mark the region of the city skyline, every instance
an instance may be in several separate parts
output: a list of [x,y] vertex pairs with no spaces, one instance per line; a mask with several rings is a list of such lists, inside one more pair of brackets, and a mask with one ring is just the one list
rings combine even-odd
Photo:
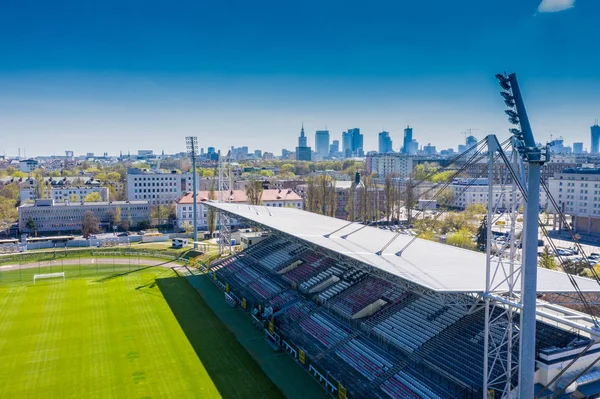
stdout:
[[517,71],[525,93],[532,126],[540,142],[562,135],[567,142],[582,142],[589,149],[589,127],[600,114],[600,80],[597,73],[600,55],[591,50],[597,38],[592,34],[599,5],[594,2],[559,0],[496,1],[486,2],[465,1],[459,14],[454,4],[444,2],[432,8],[427,5],[385,2],[380,4],[306,2],[292,7],[273,2],[260,7],[245,5],[200,4],[164,9],[159,3],[145,2],[142,15],[136,6],[64,4],[58,9],[41,1],[27,6],[14,3],[7,5],[0,29],[0,47],[5,58],[0,68],[0,132],[4,140],[0,152],[15,155],[20,147],[32,155],[60,154],[67,148],[82,154],[89,151],[114,153],[148,147],[173,153],[184,150],[184,136],[197,135],[203,145],[222,149],[251,143],[262,150],[277,153],[283,148],[293,149],[302,120],[311,142],[315,131],[327,128],[334,139],[351,126],[362,129],[365,150],[377,148],[378,132],[389,131],[397,151],[405,125],[412,125],[421,144],[432,142],[439,149],[455,147],[464,140],[462,133],[471,127],[478,138],[490,133],[508,138],[509,132],[493,74],[506,70]]

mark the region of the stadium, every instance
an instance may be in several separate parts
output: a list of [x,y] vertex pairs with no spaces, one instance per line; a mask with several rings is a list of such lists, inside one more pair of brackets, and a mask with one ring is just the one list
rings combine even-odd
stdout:
[[[484,299],[486,255],[420,239],[406,250],[406,245],[411,237],[399,236],[382,252],[380,246],[395,237],[392,232],[294,209],[215,203],[208,203],[230,217],[263,232],[261,240],[243,251],[215,263],[209,269],[212,279],[224,290],[227,301],[241,306],[264,327],[266,336],[275,349],[285,350],[333,396],[343,398],[484,398],[486,328]],[[594,369],[600,347],[594,340],[593,320],[589,315],[538,300],[539,309],[536,325],[536,364],[535,377],[536,397],[597,397],[600,393],[600,372]],[[537,295],[575,292],[570,278],[575,278],[580,291],[587,295],[600,291],[596,281],[539,268]],[[488,359],[488,382],[505,374],[502,363]],[[490,327],[489,335],[499,343],[508,329]],[[503,310],[501,306],[491,308],[491,319],[500,318]],[[489,384],[489,397],[504,397]],[[573,372],[585,371],[572,383]],[[513,349],[513,363],[519,357],[517,347]],[[511,385],[518,385],[513,372]],[[561,373],[568,363],[569,372]],[[512,316],[516,321],[520,315],[516,312]]]

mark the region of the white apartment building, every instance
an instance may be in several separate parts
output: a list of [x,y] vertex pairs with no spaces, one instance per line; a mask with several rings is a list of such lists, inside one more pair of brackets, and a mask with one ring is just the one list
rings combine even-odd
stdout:
[[156,171],[150,171],[139,169],[129,169],[126,178],[126,196],[129,201],[142,200],[148,201],[152,205],[160,205],[173,203],[179,198],[185,194],[192,191],[192,173],[168,173]]
[[[270,207],[295,207],[302,210],[304,206],[304,200],[296,193],[290,189],[267,189],[263,190],[261,199],[262,205]],[[185,223],[193,226],[193,194],[189,193],[178,199],[176,202],[177,226],[182,229]],[[209,201],[209,191],[199,191],[197,195],[197,228],[204,231],[207,227],[208,207],[204,206],[203,203]],[[248,202],[245,190],[232,190],[229,199],[231,203],[245,204]],[[215,192],[215,199],[218,198],[219,193]]]
[[81,231],[85,212],[92,211],[100,220],[100,226],[108,228],[111,221],[112,213],[120,207],[121,220],[130,220],[132,228],[141,222],[150,222],[150,207],[147,201],[128,201],[73,203],[56,203],[51,199],[39,199],[32,203],[24,204],[18,207],[19,225],[20,233],[32,233],[31,229],[26,227],[28,220],[32,219],[38,232],[50,232]]
[[[109,195],[109,191],[107,187],[77,187],[75,186],[71,187],[68,186],[64,187],[52,187],[50,190],[51,198],[56,202],[66,202],[64,201],[78,202],[83,201],[88,194],[95,192],[99,193],[102,201],[110,201]],[[35,200],[35,188],[20,188],[20,203],[31,202]],[[45,190],[46,197],[49,190]]]
[[22,172],[29,173],[35,170],[38,166],[38,161],[37,161],[33,159],[27,159],[25,160],[20,160],[19,165],[19,170]]
[[[450,205],[455,208],[464,209],[475,204],[487,206],[488,202],[489,188],[487,178],[479,178],[475,179],[469,178],[454,179],[452,184],[448,186],[453,194],[453,200]],[[507,185],[503,187],[496,184],[493,188],[493,197],[492,202],[497,209],[507,209],[513,201],[512,186]],[[522,197],[517,191],[516,200],[520,201]]]
[[[559,210],[563,212],[567,217],[568,221],[576,232],[591,234],[600,234],[600,168],[570,168],[555,174],[554,177],[548,179],[549,191],[557,203]],[[553,206],[549,205],[548,210],[556,214],[557,210]],[[561,222],[557,220],[560,229],[563,227]]]
[[405,154],[374,154],[366,157],[366,168],[367,174],[376,173],[378,178],[385,178],[389,175],[396,177],[403,178],[409,177],[411,175],[413,168],[413,161],[411,157]]

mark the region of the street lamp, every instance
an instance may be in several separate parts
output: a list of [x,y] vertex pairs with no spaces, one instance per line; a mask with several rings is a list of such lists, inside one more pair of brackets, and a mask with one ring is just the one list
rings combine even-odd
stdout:
[[186,139],[186,146],[187,152],[191,159],[192,163],[192,170],[193,178],[192,176],[193,188],[193,233],[194,249],[197,249],[197,241],[198,243],[197,234],[197,198],[196,175],[196,158],[198,155],[198,140],[196,136],[187,136]]

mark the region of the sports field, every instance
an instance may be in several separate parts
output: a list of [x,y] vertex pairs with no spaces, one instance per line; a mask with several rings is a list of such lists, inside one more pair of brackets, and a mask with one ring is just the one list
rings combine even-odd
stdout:
[[173,270],[153,267],[116,275],[69,278],[63,280],[45,280],[33,285],[30,281],[0,285],[0,398],[235,398],[279,398],[283,396],[248,353],[210,310],[198,294],[183,278],[175,277]]

